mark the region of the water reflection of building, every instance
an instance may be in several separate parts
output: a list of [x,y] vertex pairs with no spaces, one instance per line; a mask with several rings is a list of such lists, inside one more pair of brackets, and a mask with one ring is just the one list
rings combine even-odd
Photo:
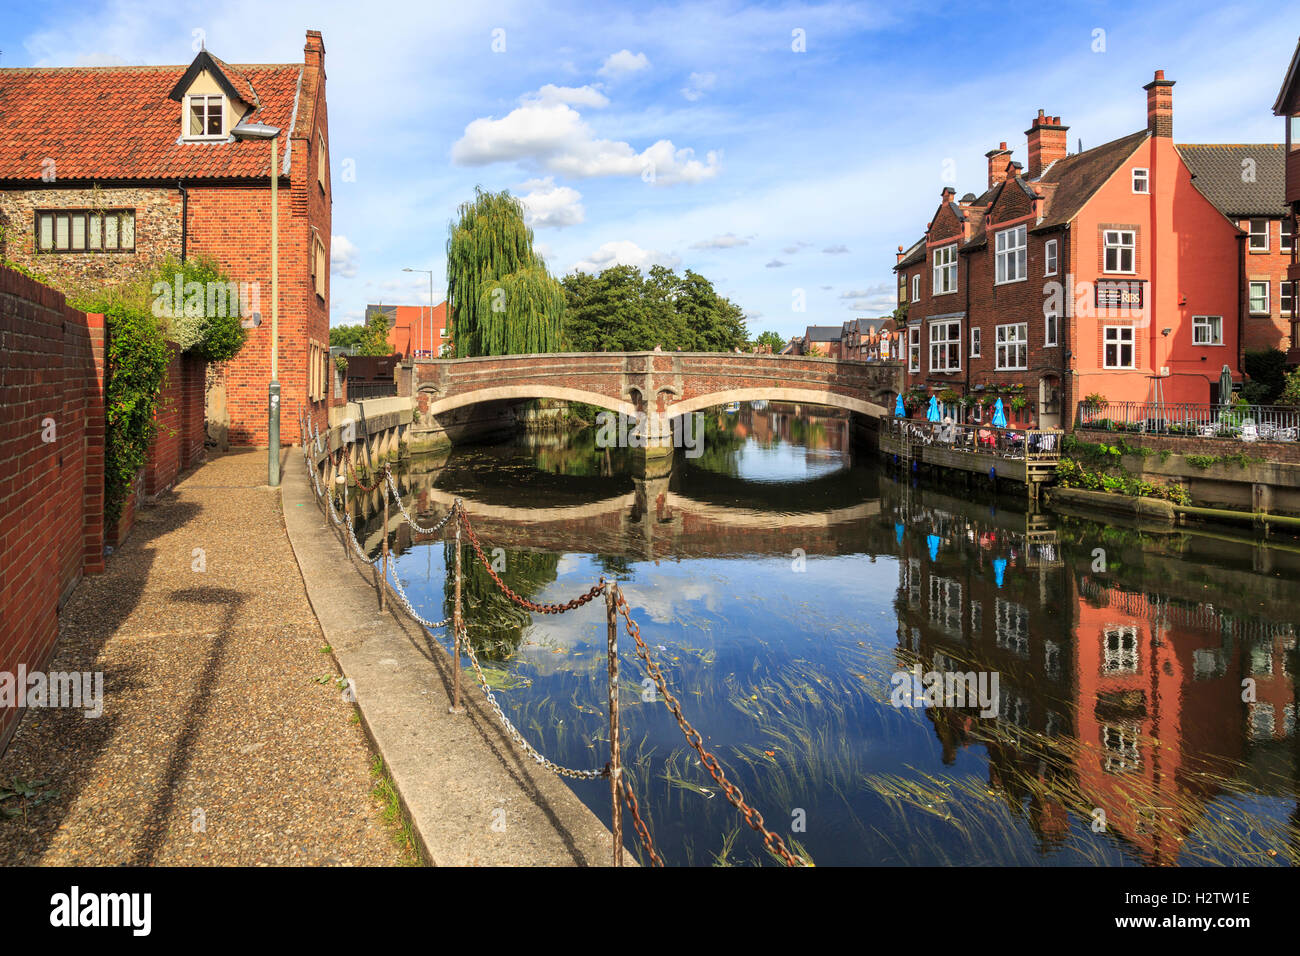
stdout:
[[846,452],[850,450],[850,412],[834,408],[775,402],[769,402],[758,408],[752,403],[742,404],[733,427],[745,429],[745,434],[765,447],[778,440],[804,446],[811,452],[821,451]]
[[[1066,839],[1072,827],[1088,830],[1098,808],[1105,813],[1106,831],[1148,864],[1176,863],[1212,801],[1246,775],[1260,748],[1295,742],[1294,628],[1254,616],[1241,588],[1236,612],[1207,603],[1203,584],[1187,584],[1179,595],[1177,555],[1125,551],[1125,561],[1171,582],[1163,593],[1128,584],[1123,568],[1095,574],[1092,547],[1059,538],[1023,515],[980,510],[967,502],[930,491],[915,495],[896,486],[882,487],[882,515],[894,515],[899,543],[899,665],[942,671],[997,671],[1001,693],[997,718],[982,718],[975,708],[926,710],[949,764],[961,749],[979,744],[988,754],[990,786],[1025,820],[1044,848]],[[1297,770],[1293,760],[1282,788],[1294,800]],[[1243,701],[1243,679],[1252,680],[1254,701]]]

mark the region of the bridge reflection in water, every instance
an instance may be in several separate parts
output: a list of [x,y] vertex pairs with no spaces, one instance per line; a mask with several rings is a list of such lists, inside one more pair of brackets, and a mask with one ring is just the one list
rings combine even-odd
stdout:
[[[1022,502],[974,501],[947,488],[909,486],[851,450],[847,418],[774,405],[711,418],[705,455],[656,480],[638,480],[616,450],[597,450],[583,434],[530,436],[518,444],[455,451],[401,477],[402,490],[422,512],[439,514],[460,495],[487,547],[500,547],[508,584],[537,601],[569,596],[602,573],[617,576],[689,712],[752,803],[820,864],[1279,864],[1300,862],[1300,749],[1295,731],[1296,615],[1300,613],[1300,548],[1255,546],[1183,531],[1152,537],[1087,522],[1024,512]],[[471,634],[490,659],[512,717],[554,759],[584,766],[601,753],[604,620],[599,614],[533,619],[499,602],[471,573],[466,585]],[[627,767],[669,863],[766,862],[758,845],[686,752],[665,708],[641,702],[640,670],[630,658],[623,663]],[[997,715],[981,716],[977,707],[891,707],[892,677],[917,665],[924,671],[998,673]],[[432,618],[446,616],[448,546],[413,543],[395,520],[391,532],[399,573]],[[364,545],[375,550],[383,530],[361,502]],[[596,813],[608,816],[607,793],[575,791]]]

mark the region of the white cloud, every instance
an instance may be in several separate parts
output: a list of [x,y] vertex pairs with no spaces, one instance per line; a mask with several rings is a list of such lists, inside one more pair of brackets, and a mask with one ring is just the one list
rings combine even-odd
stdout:
[[604,96],[590,87],[565,88],[549,86],[521,98],[521,105],[502,118],[479,118],[470,122],[450,153],[457,165],[475,166],[515,160],[533,162],[549,171],[576,178],[615,176],[640,176],[653,184],[696,183],[713,177],[719,172],[721,154],[710,150],[702,161],[695,158],[694,149],[677,147],[669,140],[660,140],[639,153],[629,143],[599,138],[569,102],[595,103]]
[[525,104],[553,105],[562,104],[600,108],[607,106],[609,102],[608,98],[596,88],[589,85],[578,87],[563,87],[552,84],[546,84],[537,91],[521,97],[520,101]]
[[573,267],[575,271],[598,272],[616,265],[630,265],[643,269],[647,269],[654,265],[662,265],[673,269],[680,264],[680,258],[674,255],[653,250],[643,249],[630,240],[619,240],[604,243],[584,260],[577,263]]
[[555,185],[552,177],[527,181],[520,187],[530,191],[519,197],[525,207],[527,223],[535,228],[562,227],[580,224],[585,221],[585,209],[581,203],[581,194],[571,187]]
[[779,268],[783,267],[787,264],[777,259],[773,259],[766,264],[766,268]]
[[359,263],[359,249],[343,235],[331,235],[331,273],[346,278],[351,278],[357,275]]
[[713,88],[716,82],[716,74],[710,73],[692,72],[689,77],[688,85],[680,91],[688,101],[694,102],[700,99],[706,91]]
[[717,235],[710,239],[698,241],[692,244],[690,248],[699,249],[722,249],[748,245],[749,239],[740,237],[730,232],[725,234]]
[[844,244],[839,244],[826,247],[821,251],[825,254],[833,255],[846,254],[850,251]]
[[640,71],[648,68],[650,64],[644,53],[632,54],[628,49],[624,49],[607,57],[599,71],[600,75],[613,77]]

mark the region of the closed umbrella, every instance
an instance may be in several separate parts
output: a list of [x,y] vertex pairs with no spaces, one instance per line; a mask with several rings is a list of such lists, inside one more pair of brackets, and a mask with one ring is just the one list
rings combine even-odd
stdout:
[[927,419],[932,422],[940,422],[941,414],[937,397],[932,395],[930,401],[927,413]]
[[905,411],[901,393],[896,396],[896,399],[894,413],[896,417],[905,417],[906,412]]
[[1007,420],[1001,397],[995,402],[991,424],[995,427],[1003,428],[1007,427]]
[[1220,377],[1219,388],[1219,393],[1220,403],[1226,407],[1230,406],[1232,402],[1232,378],[1229,366],[1225,364],[1222,368]]

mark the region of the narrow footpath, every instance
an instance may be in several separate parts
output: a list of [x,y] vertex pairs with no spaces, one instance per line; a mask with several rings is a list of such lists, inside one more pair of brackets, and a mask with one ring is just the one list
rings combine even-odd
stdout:
[[[0,814],[0,865],[396,865],[407,859],[381,816],[381,806],[372,793],[371,748],[355,712],[336,682],[338,671],[310,603],[285,528],[278,492],[266,486],[266,451],[220,455],[189,474],[153,506],[141,508],[125,546],[109,558],[105,574],[83,580],[61,613],[59,639],[49,671],[103,671],[104,713],[96,719],[70,710],[29,710],[0,763],[0,791],[24,782],[30,793],[12,813]],[[285,466],[303,470],[299,452],[284,450]]]

